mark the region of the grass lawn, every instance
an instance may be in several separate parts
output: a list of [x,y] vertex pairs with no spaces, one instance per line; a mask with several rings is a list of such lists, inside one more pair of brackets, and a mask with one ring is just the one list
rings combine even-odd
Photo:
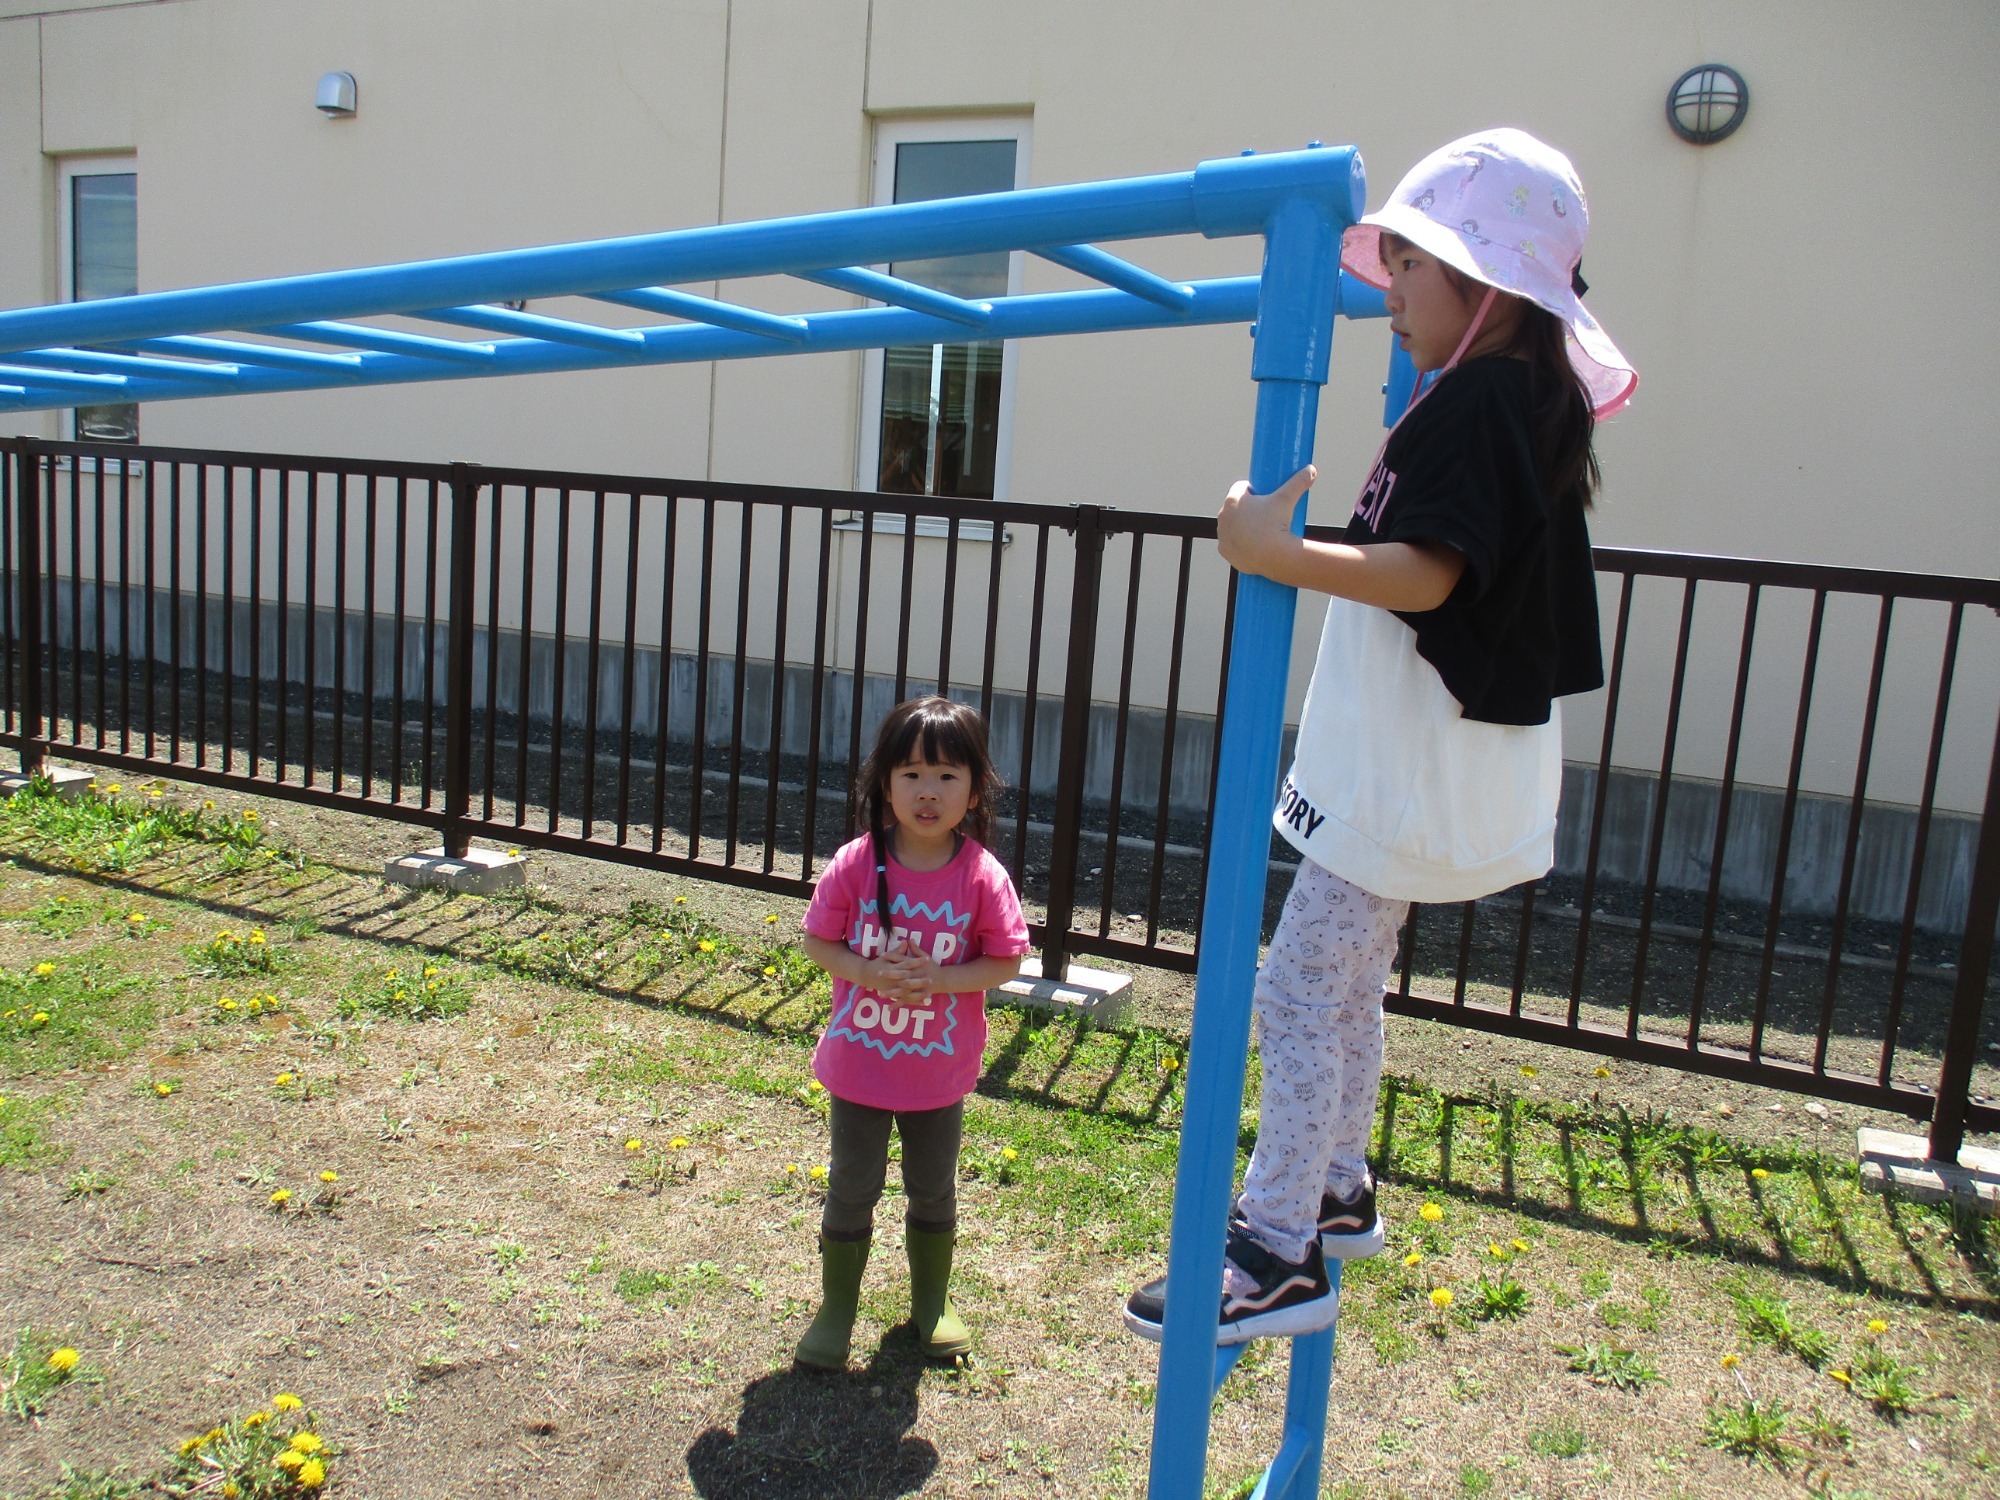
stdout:
[[[1140,1496],[1144,1490],[1156,1351],[1121,1328],[1122,1296],[1163,1264],[1186,1033],[1170,1019],[1101,1032],[1027,1011],[995,1010],[986,1077],[968,1104],[958,1299],[977,1344],[960,1368],[925,1367],[911,1347],[895,1188],[883,1206],[849,1373],[795,1372],[789,1355],[813,1308],[826,1105],[808,1066],[828,992],[796,947],[797,904],[574,861],[537,861],[554,886],[491,902],[386,887],[353,850],[395,835],[343,816],[147,783],[71,804],[26,794],[0,808],[0,1497],[237,1496]],[[1440,1066],[1409,1066],[1385,1086],[1378,1138],[1391,1251],[1348,1269],[1327,1443],[1328,1496],[2000,1496],[2000,1235],[1993,1223],[1862,1194],[1845,1134],[1782,1138],[1742,1111],[1717,1134],[1650,1070],[1551,1053],[1470,1079],[1453,1034],[1429,1027]],[[1216,1403],[1210,1492],[1240,1496],[1274,1449],[1284,1395],[1284,1349],[1254,1346]]]

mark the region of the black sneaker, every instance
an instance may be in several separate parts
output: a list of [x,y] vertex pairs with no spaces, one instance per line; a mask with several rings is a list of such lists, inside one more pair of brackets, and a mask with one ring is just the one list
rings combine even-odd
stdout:
[[1383,1249],[1386,1239],[1386,1229],[1376,1207],[1375,1185],[1370,1178],[1352,1199],[1341,1199],[1328,1192],[1322,1195],[1318,1215],[1319,1247],[1325,1257],[1342,1261],[1373,1256]]
[[[1310,1246],[1305,1261],[1297,1264],[1285,1262],[1233,1225],[1227,1247],[1216,1343],[1228,1346],[1260,1337],[1291,1336],[1316,1332],[1334,1324],[1339,1302],[1330,1285],[1317,1244]],[[1160,1277],[1142,1286],[1129,1297],[1124,1314],[1128,1329],[1156,1343],[1163,1337],[1166,1278]]]

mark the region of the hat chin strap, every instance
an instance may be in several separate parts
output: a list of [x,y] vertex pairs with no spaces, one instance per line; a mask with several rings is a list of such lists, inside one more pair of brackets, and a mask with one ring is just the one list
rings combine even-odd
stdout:
[[1497,295],[1498,289],[1489,285],[1475,314],[1453,354],[1439,373],[1445,373],[1456,367],[1480,332]]
[[[1466,330],[1449,360],[1435,373],[1440,377],[1457,366],[1479,334],[1498,294],[1498,289],[1488,284],[1483,298]],[[1420,378],[1413,388],[1410,401],[1397,421],[1397,427],[1435,386],[1435,378],[1427,383]]]

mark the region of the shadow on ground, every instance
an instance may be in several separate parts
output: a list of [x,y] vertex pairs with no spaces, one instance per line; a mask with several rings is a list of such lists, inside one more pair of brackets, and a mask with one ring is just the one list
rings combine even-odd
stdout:
[[920,1490],[937,1467],[940,1457],[930,1441],[908,1435],[918,1416],[917,1390],[925,1367],[906,1327],[891,1334],[865,1368],[834,1373],[793,1367],[753,1380],[745,1388],[734,1432],[712,1426],[694,1441],[685,1458],[693,1490],[705,1500],[730,1500],[750,1496],[805,1500],[885,1500]]

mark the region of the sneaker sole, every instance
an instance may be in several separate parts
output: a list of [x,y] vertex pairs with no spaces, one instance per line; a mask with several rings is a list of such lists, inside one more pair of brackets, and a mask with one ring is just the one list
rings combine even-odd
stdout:
[[[1316,1333],[1334,1325],[1338,1317],[1338,1293],[1311,1302],[1272,1311],[1218,1326],[1216,1341],[1217,1346],[1235,1345],[1264,1337],[1288,1337]],[[1163,1338],[1163,1326],[1143,1320],[1128,1309],[1123,1314],[1125,1326],[1134,1334],[1153,1343],[1160,1343]]]
[[1343,1234],[1321,1234],[1319,1242],[1323,1256],[1328,1259],[1345,1260],[1368,1258],[1381,1252],[1386,1243],[1386,1228],[1384,1220],[1378,1215],[1372,1229],[1362,1232]]

